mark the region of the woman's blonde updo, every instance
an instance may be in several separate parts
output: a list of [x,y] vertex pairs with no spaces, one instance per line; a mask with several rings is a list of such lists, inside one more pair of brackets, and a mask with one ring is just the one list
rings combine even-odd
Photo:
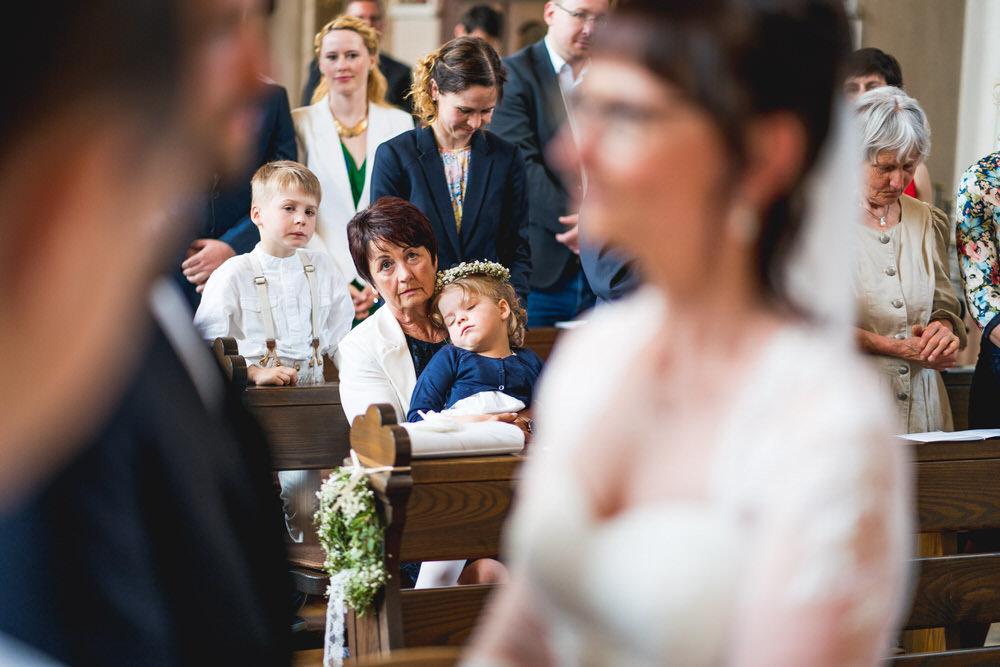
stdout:
[[[316,35],[314,41],[314,51],[317,59],[321,58],[322,42],[326,35],[335,30],[348,30],[357,33],[361,38],[368,52],[374,60],[375,65],[369,73],[367,84],[367,101],[387,107],[385,96],[388,86],[385,77],[378,68],[379,52],[378,32],[362,20],[352,16],[341,15],[328,22]],[[324,75],[320,80],[314,92],[311,100],[314,104],[329,93],[329,85]]]
[[431,81],[435,82],[441,93],[459,93],[473,86],[480,86],[497,89],[497,104],[502,100],[503,86],[507,77],[507,72],[495,50],[482,38],[463,36],[450,41],[423,57],[415,67],[413,83],[409,95],[412,100],[414,113],[428,126],[437,119],[438,108],[431,94]]

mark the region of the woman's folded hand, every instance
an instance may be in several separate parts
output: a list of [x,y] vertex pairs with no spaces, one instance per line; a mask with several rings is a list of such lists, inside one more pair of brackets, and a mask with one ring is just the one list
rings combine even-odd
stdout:
[[951,367],[956,362],[960,341],[948,322],[943,320],[934,320],[925,327],[914,325],[912,329],[912,336],[919,339],[920,357],[918,361],[925,367],[941,370]]

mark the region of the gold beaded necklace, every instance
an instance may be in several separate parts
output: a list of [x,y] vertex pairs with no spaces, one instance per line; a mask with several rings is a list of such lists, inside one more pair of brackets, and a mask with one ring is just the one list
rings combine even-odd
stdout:
[[331,114],[338,134],[341,138],[351,138],[356,137],[365,132],[368,126],[368,120],[367,116],[358,123],[352,127],[346,127],[337,119],[335,115]]

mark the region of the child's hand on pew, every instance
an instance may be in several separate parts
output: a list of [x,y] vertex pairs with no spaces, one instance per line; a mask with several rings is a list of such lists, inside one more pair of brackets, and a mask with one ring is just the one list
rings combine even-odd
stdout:
[[293,385],[297,383],[297,371],[293,368],[285,366],[279,366],[268,368],[261,368],[256,365],[248,365],[247,370],[247,378],[249,382],[258,385],[271,385],[278,386]]

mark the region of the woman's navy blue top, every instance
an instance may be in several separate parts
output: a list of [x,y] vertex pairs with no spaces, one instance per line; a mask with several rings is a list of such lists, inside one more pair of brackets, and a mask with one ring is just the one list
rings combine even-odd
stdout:
[[414,362],[415,376],[420,377],[424,369],[437,352],[438,352],[446,345],[446,341],[431,342],[418,339],[413,337],[408,334],[404,334],[412,361]]
[[541,358],[531,350],[523,348],[512,348],[512,354],[502,359],[485,356],[448,344],[435,354],[418,378],[411,400],[407,420],[412,422],[422,419],[417,411],[440,411],[451,406],[459,400],[484,391],[498,391],[523,401],[527,407],[531,405],[533,388],[543,364]]

